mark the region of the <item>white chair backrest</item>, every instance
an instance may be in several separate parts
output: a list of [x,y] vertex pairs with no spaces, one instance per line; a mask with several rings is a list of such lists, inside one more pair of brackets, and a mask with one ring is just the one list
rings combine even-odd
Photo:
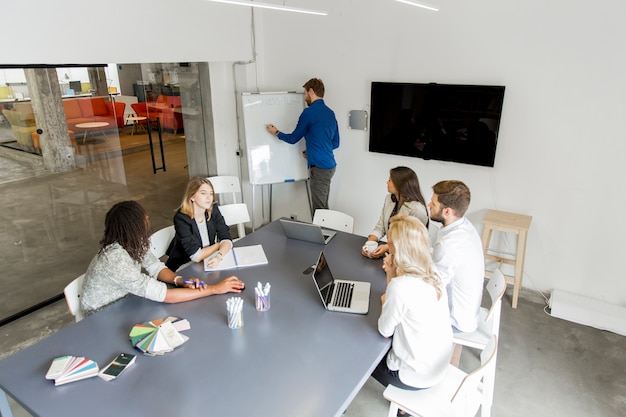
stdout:
[[124,115],[124,119],[125,119],[130,116],[134,115],[134,110],[131,105],[137,103],[138,103],[138,98],[135,96],[126,96],[121,95],[117,96],[114,96],[114,101],[119,102],[125,103]]
[[481,366],[472,372],[465,376],[452,398],[451,402],[454,407],[461,407],[467,409],[478,410],[477,402],[481,403],[482,394],[479,388],[483,377],[487,374],[491,374],[491,368],[496,366],[495,360],[497,349],[497,336],[492,335],[489,342],[480,355],[481,359]]
[[317,209],[314,214],[313,223],[324,227],[349,233],[353,233],[354,227],[354,218],[351,216],[342,212],[326,209]]
[[229,226],[233,225],[237,225],[238,233],[238,238],[242,238],[246,235],[245,230],[245,223],[250,222],[250,216],[247,207],[246,203],[239,203],[237,204],[232,204],[220,205],[219,209],[223,216],[226,224]]
[[158,259],[165,255],[169,246],[175,235],[175,229],[173,225],[161,229],[154,233],[150,237],[150,250]]
[[64,293],[65,297],[68,307],[69,312],[74,316],[77,322],[81,321],[83,318],[80,308],[80,298],[82,295],[82,287],[85,275],[85,273],[76,278],[71,282],[64,288]]
[[[230,194],[232,199],[229,203],[236,203],[237,199],[236,197],[238,193],[241,193],[241,186],[239,178],[236,176],[213,176],[208,178],[213,186],[214,192],[217,197],[217,194]],[[225,204],[228,202],[219,200],[220,204]]]
[[504,294],[507,286],[506,279],[500,268],[496,268],[486,286],[486,288],[490,296],[491,300],[491,306],[485,319],[486,322],[490,320],[494,314],[495,311],[501,308],[501,301]]

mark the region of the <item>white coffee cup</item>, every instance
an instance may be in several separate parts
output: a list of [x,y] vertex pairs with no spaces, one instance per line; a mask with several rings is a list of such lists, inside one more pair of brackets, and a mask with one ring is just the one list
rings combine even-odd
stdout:
[[366,241],[364,246],[366,251],[369,252],[373,252],[378,246],[378,242],[374,241]]

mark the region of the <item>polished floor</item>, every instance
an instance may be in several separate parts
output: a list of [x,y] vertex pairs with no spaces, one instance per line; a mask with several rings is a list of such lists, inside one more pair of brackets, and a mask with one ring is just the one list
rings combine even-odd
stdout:
[[[155,230],[170,224],[187,180],[184,138],[169,137],[165,148],[167,171],[153,173],[145,137],[122,135],[119,143],[133,151],[120,152],[120,145],[99,137],[88,140],[85,145],[79,144],[80,167],[71,173],[51,175],[24,164],[0,156],[0,265],[5,272],[0,278],[2,289],[0,317],[6,317],[24,308],[60,293],[65,284],[82,273],[97,250],[105,213],[113,202],[125,199],[137,199],[148,209]],[[544,312],[545,301],[535,292],[523,289],[517,310],[511,309],[510,287],[503,303],[493,417],[552,416],[581,417],[585,416],[622,417],[626,415],[626,337],[554,318]],[[0,327],[0,360],[73,323],[64,299]],[[388,404],[382,397],[383,387],[370,378],[346,412],[347,417],[386,417]],[[477,352],[465,349],[460,366],[469,371],[478,364]],[[10,399],[15,417],[31,415]]]
[[[137,200],[148,210],[154,231],[171,224],[175,210],[179,204],[188,179],[187,160],[184,135],[164,134],[164,151],[166,162],[166,171],[159,170],[154,173],[146,135],[131,135],[123,131],[119,136],[110,134],[90,137],[83,143],[78,140],[75,170],[61,174],[52,174],[28,163],[0,154],[0,269],[11,272],[0,277],[3,293],[0,309],[0,320],[9,317],[28,307],[60,294],[67,283],[84,272],[93,256],[97,251],[104,226],[104,216],[113,203],[124,200]],[[160,167],[160,155],[156,152],[157,167]],[[39,284],[25,286],[24,281]],[[1,152],[6,152],[6,147],[0,147]]]

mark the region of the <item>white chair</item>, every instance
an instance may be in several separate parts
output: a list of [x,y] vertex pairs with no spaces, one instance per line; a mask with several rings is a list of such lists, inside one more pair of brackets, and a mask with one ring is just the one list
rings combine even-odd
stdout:
[[[454,343],[482,350],[485,349],[492,336],[499,336],[502,299],[507,286],[506,279],[500,268],[496,268],[486,286],[487,291],[490,297],[491,305],[488,309],[481,306],[479,313],[479,321],[478,328],[472,332],[454,332],[453,337]],[[493,400],[493,394],[495,386],[495,365],[493,370],[485,375],[483,383],[483,393],[484,397],[481,412],[481,417],[489,417]]]
[[161,229],[153,233],[150,237],[150,250],[154,255],[155,257],[160,258],[165,255],[169,246],[171,242],[175,236],[175,229],[173,225]]
[[125,121],[126,121],[128,117],[135,116],[134,110],[131,105],[134,104],[138,103],[138,98],[135,96],[126,96],[120,95],[118,96],[114,96],[114,101],[116,102],[120,102],[125,103],[124,114],[123,116]]
[[486,288],[491,300],[491,304],[489,308],[481,307],[479,314],[479,321],[478,328],[472,332],[454,332],[454,343],[483,350],[489,341],[492,335],[499,335],[500,320],[501,314],[501,301],[507,286],[506,279],[501,270],[497,268],[486,285]]
[[80,297],[82,296],[83,290],[82,288],[85,274],[83,274],[75,279],[67,285],[64,289],[64,293],[66,301],[68,305],[69,312],[75,317],[76,322],[80,321],[84,318],[80,308]]
[[13,415],[6,395],[4,391],[0,389],[0,417],[13,417]]
[[[236,176],[213,176],[208,178],[213,186],[214,192],[216,194],[230,194],[232,199],[232,200],[227,203],[237,203],[237,199],[236,197],[238,193],[241,193],[241,187],[239,178]],[[221,204],[226,204],[226,201],[222,201],[218,199]]]
[[401,389],[389,384],[383,393],[384,398],[391,402],[388,417],[396,417],[399,408],[412,415],[424,417],[473,417],[481,406],[482,396],[482,386],[481,381],[486,373],[491,372],[491,368],[495,368],[495,358],[497,350],[497,336],[492,336],[487,346],[481,353],[481,365],[475,370],[468,374],[449,364],[446,375],[443,381],[436,385],[426,389],[415,391]]
[[232,204],[220,205],[219,209],[222,214],[224,218],[225,222],[228,226],[237,225],[238,237],[237,239],[233,239],[233,241],[240,239],[246,235],[245,228],[245,223],[249,222],[251,221],[247,206],[245,203],[238,203],[236,204]]
[[341,231],[351,233],[353,233],[354,227],[354,218],[351,216],[342,212],[326,209],[317,209],[314,214],[312,223],[323,227]]

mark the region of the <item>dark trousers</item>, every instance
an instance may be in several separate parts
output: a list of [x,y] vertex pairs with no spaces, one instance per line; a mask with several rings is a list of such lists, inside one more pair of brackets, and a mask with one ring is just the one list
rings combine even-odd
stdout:
[[385,387],[390,384],[399,388],[409,390],[420,390],[421,388],[412,387],[405,384],[400,380],[398,371],[393,371],[388,368],[386,362],[386,354],[376,368],[372,374],[372,377],[375,379]]
[[311,196],[313,213],[314,214],[316,209],[320,208],[323,209],[328,209],[328,199],[330,188],[331,180],[335,172],[336,168],[328,169],[324,169],[312,166],[309,171],[310,178],[309,183],[311,192]]

